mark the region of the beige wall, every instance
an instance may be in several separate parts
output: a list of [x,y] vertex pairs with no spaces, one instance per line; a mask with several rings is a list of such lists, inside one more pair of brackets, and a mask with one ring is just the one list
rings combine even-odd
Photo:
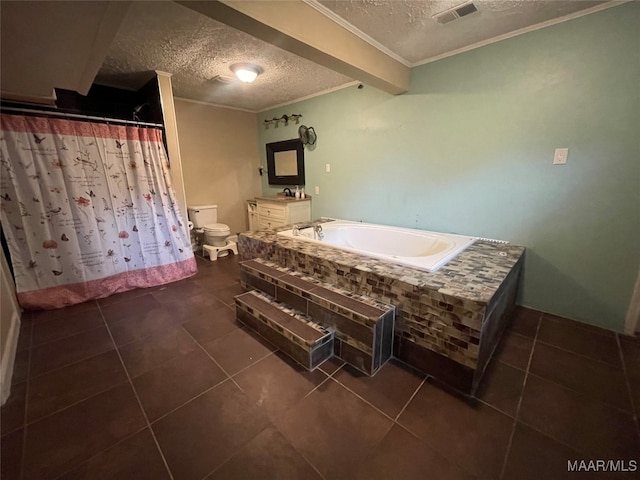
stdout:
[[[176,200],[185,220],[187,216],[187,207],[181,154],[174,101],[171,77],[172,75],[166,72],[156,71],[158,85],[161,105],[165,128],[165,137],[169,162],[171,169],[171,182],[176,196]],[[188,226],[185,222],[184,228],[188,235]]]
[[174,99],[185,189],[188,205],[218,204],[218,222],[228,224],[232,233],[248,230],[245,200],[253,198],[261,192],[260,177],[258,173],[259,163],[257,118],[256,114]]
[[3,251],[0,248],[0,352],[5,352],[12,322],[15,317],[20,318],[20,310],[15,297],[15,286]]
[[15,286],[3,251],[0,248],[0,403],[4,404],[9,395],[14,363],[20,324],[21,312],[15,297]]

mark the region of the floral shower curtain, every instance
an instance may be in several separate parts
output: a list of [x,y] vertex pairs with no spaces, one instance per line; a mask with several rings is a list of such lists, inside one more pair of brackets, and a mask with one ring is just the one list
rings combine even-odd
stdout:
[[0,217],[12,260],[20,305],[29,309],[57,308],[140,287],[149,287],[185,278],[196,273],[196,262],[175,199],[160,130],[152,128],[129,127],[41,117],[1,114],[0,123]]

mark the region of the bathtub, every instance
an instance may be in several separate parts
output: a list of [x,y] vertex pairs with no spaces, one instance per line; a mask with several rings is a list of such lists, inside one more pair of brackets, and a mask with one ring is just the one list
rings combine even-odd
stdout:
[[445,264],[473,243],[477,238],[459,235],[439,233],[398,227],[370,224],[340,220],[335,220],[321,224],[323,239],[315,239],[313,227],[301,230],[297,236],[293,236],[293,230],[280,231],[277,235],[333,247],[348,251],[428,271],[433,272]]

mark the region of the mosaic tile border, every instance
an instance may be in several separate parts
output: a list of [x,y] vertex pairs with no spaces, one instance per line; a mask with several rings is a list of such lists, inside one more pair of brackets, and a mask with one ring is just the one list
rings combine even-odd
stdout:
[[[332,356],[334,347],[334,337],[332,332],[319,325],[303,314],[277,302],[269,296],[253,290],[235,297],[237,319],[268,340],[306,369],[312,371],[319,365]],[[298,330],[301,326],[317,334],[310,337],[304,338],[293,330]]]
[[366,296],[357,294],[350,291],[327,284],[315,278],[303,274],[290,268],[284,268],[272,262],[267,261],[261,258],[256,258],[255,261],[265,266],[278,271],[284,276],[294,277],[320,288],[328,290],[357,302],[368,306],[375,310],[366,315],[342,305],[337,305],[333,302],[314,292],[310,292],[290,282],[288,277],[275,277],[267,274],[249,264],[243,264],[243,268],[255,276],[276,286],[308,299],[328,309],[346,317],[369,328],[375,326],[377,318],[384,314],[390,309],[396,309],[392,305],[386,304]]
[[373,375],[391,356],[393,345],[393,328],[395,313],[395,307],[326,284],[320,281],[260,258],[242,262],[240,277],[243,288],[256,288],[263,291],[273,292],[277,301],[286,303],[306,314],[333,332],[337,356],[343,355],[345,361],[369,375]]
[[267,317],[262,312],[256,311],[250,307],[244,309],[266,324],[286,337],[293,342],[298,344],[302,347],[309,348],[313,348],[326,342],[327,336],[331,336],[332,332],[323,326],[315,322],[305,314],[289,307],[277,301],[273,298],[261,292],[254,290],[247,292],[290,316],[312,328],[324,336],[313,343],[309,343],[303,338]]

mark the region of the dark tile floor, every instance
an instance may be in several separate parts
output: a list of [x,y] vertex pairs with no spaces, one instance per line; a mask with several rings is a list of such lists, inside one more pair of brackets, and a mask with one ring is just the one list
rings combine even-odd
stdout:
[[369,379],[333,359],[311,373],[302,370],[265,341],[253,335],[234,320],[233,296],[241,292],[237,257],[228,257],[213,263],[199,259],[200,271],[196,277],[163,287],[133,291],[58,311],[24,315],[11,395],[1,412],[1,475],[3,479],[306,479],[485,479],[638,478],[638,472],[612,475],[567,473],[567,461],[585,459],[640,460],[640,341],[530,310],[519,309],[502,340],[474,402],[466,402],[423,375],[394,360]]

